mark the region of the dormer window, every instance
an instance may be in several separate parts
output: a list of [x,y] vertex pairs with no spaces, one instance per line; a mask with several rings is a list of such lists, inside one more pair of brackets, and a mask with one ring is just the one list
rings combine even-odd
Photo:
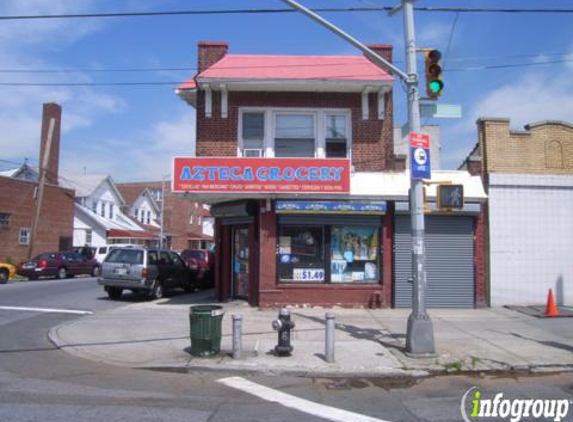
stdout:
[[245,157],[284,157],[351,158],[351,114],[349,109],[317,109],[275,108],[254,109],[249,107],[241,109],[239,115],[239,123],[238,156]]

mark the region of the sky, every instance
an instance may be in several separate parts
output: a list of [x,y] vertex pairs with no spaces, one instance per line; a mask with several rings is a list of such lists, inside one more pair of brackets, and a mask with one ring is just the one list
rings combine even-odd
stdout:
[[[244,54],[328,55],[356,55],[361,53],[340,38],[298,13],[286,14],[173,16],[31,20],[0,20],[0,170],[15,167],[27,159],[32,166],[38,164],[42,103],[55,101],[63,107],[60,168],[64,174],[109,174],[117,182],[159,180],[170,172],[172,156],[189,155],[194,151],[195,111],[174,93],[175,84],[195,76],[197,61],[197,43],[204,40],[229,42],[229,53]],[[496,14],[415,12],[417,47],[438,48],[442,53],[444,92],[438,103],[461,105],[463,115],[460,119],[423,119],[421,123],[441,125],[441,164],[444,169],[456,169],[476,143],[476,119],[481,116],[510,118],[512,129],[522,129],[525,124],[549,119],[573,122],[573,14]],[[123,0],[2,0],[0,4],[0,16],[50,14],[257,8],[285,8],[280,0]],[[385,12],[323,13],[330,21],[364,43],[389,43],[394,45],[394,60],[397,66],[405,69],[402,14],[389,17]],[[472,7],[565,8],[573,5],[559,0],[418,0],[416,6]],[[308,7],[361,7],[394,5],[399,0],[299,0]],[[85,86],[79,87],[45,86],[7,86],[3,83],[41,83],[173,82],[173,84],[146,86]],[[400,83],[394,85],[395,127],[406,122],[406,97]],[[147,72],[110,72],[127,68],[160,69],[184,69]],[[499,69],[477,70],[482,66],[516,65]],[[417,69],[423,72],[422,56]]]

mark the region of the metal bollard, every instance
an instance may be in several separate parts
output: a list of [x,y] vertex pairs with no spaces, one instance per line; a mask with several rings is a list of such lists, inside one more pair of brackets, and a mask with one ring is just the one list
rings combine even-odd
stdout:
[[332,363],[334,362],[335,342],[334,336],[335,328],[335,318],[334,314],[328,313],[327,312],[326,316],[326,322],[325,326],[326,328],[325,333],[326,331],[325,346],[325,358],[326,362]]
[[233,353],[232,355],[233,359],[241,359],[242,355],[242,315],[232,315],[233,325],[233,334],[232,347]]

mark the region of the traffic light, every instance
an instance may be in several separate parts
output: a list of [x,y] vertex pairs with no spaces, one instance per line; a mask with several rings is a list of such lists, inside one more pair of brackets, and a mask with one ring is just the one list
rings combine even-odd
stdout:
[[463,185],[459,184],[438,184],[437,189],[436,200],[438,209],[462,209],[464,206],[464,194]]
[[442,81],[442,69],[440,62],[442,55],[440,51],[435,49],[425,51],[425,65],[426,87],[427,97],[432,100],[436,100],[441,95],[444,85]]

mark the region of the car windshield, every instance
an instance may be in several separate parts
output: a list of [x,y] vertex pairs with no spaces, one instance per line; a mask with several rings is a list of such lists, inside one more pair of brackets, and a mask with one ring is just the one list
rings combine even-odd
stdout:
[[105,259],[105,262],[112,263],[142,264],[144,251],[140,250],[126,249],[122,249],[118,248],[116,249],[112,249]]
[[51,260],[56,259],[56,254],[54,253],[42,253],[44,254],[40,254],[34,258],[35,261],[46,260]]
[[186,259],[193,258],[199,260],[204,260],[204,252],[200,251],[186,251],[181,255]]

